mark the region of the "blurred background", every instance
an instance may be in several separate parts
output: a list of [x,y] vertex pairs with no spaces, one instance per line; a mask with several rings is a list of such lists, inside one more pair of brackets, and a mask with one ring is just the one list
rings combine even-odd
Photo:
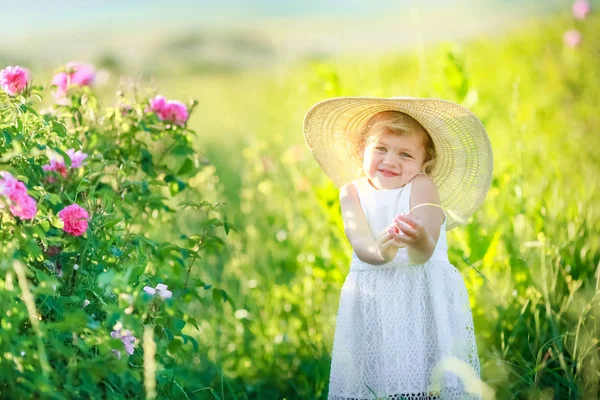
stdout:
[[[1,1],[0,63],[31,68],[35,83],[48,85],[55,69],[70,61],[90,63],[97,69],[95,84],[106,106],[117,102],[116,89],[131,94],[136,84],[173,99],[199,101],[188,125],[197,132],[196,148],[211,162],[194,180],[205,189],[206,199],[226,201],[226,213],[238,230],[227,238],[227,253],[205,259],[203,278],[226,289],[236,306],[205,306],[198,310],[200,354],[196,378],[228,399],[326,399],[330,357],[339,292],[348,268],[351,249],[344,235],[339,212],[338,191],[321,172],[304,144],[301,119],[312,104],[333,96],[417,96],[445,98],[475,110],[489,132],[495,157],[494,180],[486,201],[467,226],[449,232],[450,259],[462,273],[469,291],[487,398],[527,398],[536,399],[597,398],[600,387],[599,329],[600,229],[598,195],[600,103],[600,22],[597,1],[587,2],[588,12],[577,11],[573,1],[402,1],[375,0],[317,1],[116,1],[90,2],[61,1],[24,3]],[[165,235],[194,230],[189,219],[182,218],[179,227]]]
[[422,45],[430,45],[441,40],[458,40],[484,35],[496,36],[532,18],[552,14],[567,3],[560,0],[504,0],[454,1],[430,0],[418,2],[381,0],[368,2],[359,0],[341,1],[254,1],[230,0],[219,2],[176,0],[168,2],[132,0],[128,1],[80,2],[59,0],[51,2],[30,2],[28,8],[16,2],[3,1],[3,53],[12,57],[32,58],[44,62],[54,63],[73,58],[86,59],[102,57],[111,58],[121,66],[147,72],[173,68],[168,58],[184,56],[190,72],[201,72],[202,65],[224,69],[257,67],[315,56],[323,57],[346,53],[366,52],[370,55],[388,51],[410,50]]

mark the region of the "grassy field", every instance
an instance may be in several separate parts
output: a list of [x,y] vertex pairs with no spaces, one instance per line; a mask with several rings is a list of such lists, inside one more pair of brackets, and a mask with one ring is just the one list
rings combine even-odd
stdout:
[[[311,104],[333,96],[407,96],[443,98],[463,104],[478,114],[489,132],[495,159],[493,183],[485,202],[467,226],[449,232],[450,260],[462,273],[470,295],[482,372],[490,398],[507,399],[597,398],[600,387],[599,326],[600,306],[600,206],[598,200],[600,101],[600,18],[594,16],[576,24],[584,37],[580,47],[564,47],[561,35],[575,24],[569,17],[541,21],[498,39],[473,40],[463,45],[443,44],[414,53],[367,57],[355,56],[313,59],[261,70],[158,75],[159,92],[170,98],[195,98],[200,103],[190,123],[199,133],[195,147],[212,162],[194,181],[207,188],[206,198],[227,201],[226,211],[236,230],[227,239],[227,254],[204,259],[202,278],[226,289],[236,305],[205,305],[196,309],[200,326],[201,361],[195,377],[227,399],[326,399],[331,349],[339,292],[348,269],[351,249],[344,235],[339,211],[338,190],[328,181],[308,151],[302,135],[302,119]],[[178,232],[191,229],[189,216],[181,215]]]
[[336,189],[326,179],[304,145],[301,127],[303,115],[313,103],[327,97],[349,95],[382,96],[408,95],[445,98],[471,107],[487,126],[495,156],[494,180],[486,201],[469,225],[449,232],[450,258],[464,276],[471,298],[483,377],[497,398],[593,398],[598,394],[600,364],[598,348],[600,229],[597,176],[600,171],[598,151],[600,116],[595,106],[600,102],[600,46],[592,39],[600,34],[600,19],[590,19],[580,27],[585,40],[574,50],[563,46],[561,34],[573,24],[567,18],[544,21],[496,41],[473,41],[463,46],[444,44],[418,54],[396,54],[368,59],[353,57],[307,61],[290,68],[233,74],[161,77],[160,84],[171,97],[190,95],[200,100],[193,124],[200,133],[197,146],[214,164],[202,179],[216,182],[215,190],[229,203],[228,212],[239,231],[231,237],[228,257],[210,260],[205,269],[206,279],[225,286],[237,306],[206,310],[201,338],[206,350],[201,379],[228,398],[325,398],[338,295],[348,267],[351,250],[343,234]]
[[327,97],[349,95],[382,96],[407,95],[444,98],[464,104],[476,111],[488,129],[495,155],[494,181],[485,203],[468,226],[449,232],[450,258],[463,275],[470,293],[484,380],[498,398],[595,398],[599,389],[598,315],[600,269],[598,185],[600,136],[596,133],[599,125],[600,46],[592,39],[600,34],[599,19],[590,19],[580,26],[585,41],[575,49],[564,47],[561,34],[573,24],[567,18],[544,21],[496,41],[473,41],[463,46],[444,44],[418,54],[395,54],[369,59],[354,57],[307,61],[291,68],[259,73],[160,80],[173,96],[193,90],[200,103],[194,122],[199,132],[198,147],[214,163],[214,175],[238,231],[230,240],[229,256],[206,265],[206,278],[225,285],[237,305],[209,315],[202,336],[207,348],[208,365],[202,376],[213,388],[222,386],[226,398],[325,398],[338,295],[352,253],[342,231],[336,189],[326,180],[304,145],[301,129],[302,117],[311,104]]

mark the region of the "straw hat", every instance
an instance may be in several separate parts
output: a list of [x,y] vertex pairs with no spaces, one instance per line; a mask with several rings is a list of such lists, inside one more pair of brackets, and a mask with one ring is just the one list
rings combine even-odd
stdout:
[[402,97],[388,98],[348,97],[340,97],[319,102],[310,109],[304,119],[304,135],[309,148],[324,171],[338,188],[364,175],[361,166],[357,165],[349,153],[347,143],[351,135],[357,135],[372,116],[381,111],[395,110],[410,115],[422,125],[432,138],[436,151],[435,165],[429,175],[438,187],[441,203],[447,214],[447,230],[454,228],[473,214],[483,201],[490,186],[493,168],[493,157],[490,142],[484,127],[474,113],[462,106],[445,100]]

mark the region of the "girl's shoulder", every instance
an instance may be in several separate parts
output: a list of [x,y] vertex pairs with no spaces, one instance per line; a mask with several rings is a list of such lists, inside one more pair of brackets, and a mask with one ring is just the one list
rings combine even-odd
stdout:
[[411,181],[410,200],[410,205],[411,209],[420,204],[425,203],[436,204],[438,207],[441,203],[438,189],[436,185],[430,177],[423,174],[419,174]]
[[410,184],[411,186],[411,195],[415,195],[419,196],[424,195],[428,197],[434,196],[439,198],[439,192],[437,187],[433,180],[428,176],[421,173],[414,177]]
[[360,177],[346,183],[340,188],[340,195],[341,197],[342,193],[347,194],[352,193],[356,194],[359,191],[364,187],[365,179],[367,178],[361,177]]

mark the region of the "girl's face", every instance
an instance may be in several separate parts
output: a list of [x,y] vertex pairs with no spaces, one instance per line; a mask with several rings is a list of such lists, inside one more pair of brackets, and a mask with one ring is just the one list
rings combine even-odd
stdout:
[[387,132],[383,132],[376,140],[365,147],[364,156],[363,168],[367,177],[376,189],[392,189],[399,188],[407,184],[421,171],[426,158],[426,151],[424,145],[424,141],[421,135],[413,134],[399,135]]

